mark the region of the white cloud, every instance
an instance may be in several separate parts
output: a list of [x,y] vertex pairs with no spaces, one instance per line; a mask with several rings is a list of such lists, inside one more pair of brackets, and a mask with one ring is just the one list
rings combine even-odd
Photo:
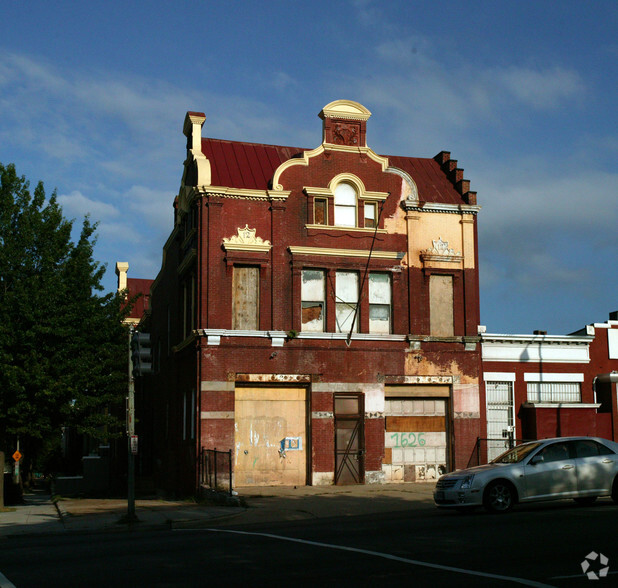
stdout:
[[143,226],[144,221],[149,226],[159,231],[165,231],[170,232],[173,228],[173,203],[176,195],[169,191],[155,190],[145,186],[133,186],[121,197],[126,201],[128,209],[133,213],[132,216],[136,220]]
[[506,93],[521,102],[539,109],[549,109],[558,107],[562,102],[575,98],[582,97],[585,93],[585,86],[579,74],[575,71],[557,67],[542,69],[535,69],[513,66],[503,69],[495,69],[487,71],[484,75],[488,81],[494,79],[498,87],[502,86]]
[[90,215],[92,221],[95,222],[101,220],[117,217],[120,213],[117,208],[107,203],[90,199],[85,196],[79,191],[74,191],[65,195],[59,195],[57,200],[62,207],[65,215],[72,217],[82,218],[87,215]]

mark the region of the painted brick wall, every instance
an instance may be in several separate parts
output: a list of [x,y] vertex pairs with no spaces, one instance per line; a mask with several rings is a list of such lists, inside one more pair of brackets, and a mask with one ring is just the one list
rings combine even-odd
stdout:
[[334,457],[334,419],[324,419],[312,419],[311,436],[312,434],[312,470],[316,472],[333,472],[335,468]]

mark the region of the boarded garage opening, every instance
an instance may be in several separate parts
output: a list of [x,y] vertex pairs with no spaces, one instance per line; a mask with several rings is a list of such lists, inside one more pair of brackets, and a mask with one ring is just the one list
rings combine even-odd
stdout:
[[448,457],[448,402],[449,388],[440,386],[414,387],[404,390],[402,385],[385,390],[385,455],[383,466],[386,481],[392,482],[403,481],[409,482],[434,480],[447,471]]
[[306,403],[307,396],[305,388],[277,387],[252,388],[237,387],[235,391],[235,435],[234,486],[279,485],[307,485],[307,468]]

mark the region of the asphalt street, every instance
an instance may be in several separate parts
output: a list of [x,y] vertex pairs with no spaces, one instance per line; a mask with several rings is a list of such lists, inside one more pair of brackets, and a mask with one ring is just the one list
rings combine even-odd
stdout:
[[[608,500],[599,500],[594,506],[582,507],[571,501],[520,507],[506,515],[490,515],[481,510],[468,514],[439,511],[428,504],[400,511],[271,522],[251,522],[243,518],[214,521],[208,526],[128,532],[9,537],[2,540],[0,552],[0,571],[7,582],[18,588],[48,586],[264,586],[269,585],[324,586],[410,585],[419,586],[593,586],[618,584],[618,542],[615,529],[618,522],[618,507]],[[588,555],[588,571],[600,574],[605,567],[608,575],[591,583],[581,568]],[[607,565],[601,566],[601,558],[589,556],[595,553],[607,559]]]

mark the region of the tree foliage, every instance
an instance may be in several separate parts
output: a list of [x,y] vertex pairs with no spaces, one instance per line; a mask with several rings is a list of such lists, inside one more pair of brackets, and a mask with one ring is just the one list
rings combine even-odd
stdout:
[[48,198],[40,181],[32,193],[27,179],[17,176],[14,165],[0,166],[0,448],[12,453],[11,443],[19,435],[21,445],[31,458],[60,438],[62,426],[74,426],[78,432],[100,440],[121,430],[122,405],[126,390],[127,366],[127,332],[121,323],[122,302],[116,294],[102,294],[101,280],[106,268],[93,259],[96,226],[87,216],[83,221],[79,238],[74,242],[72,238],[73,222],[64,217],[55,192]]

